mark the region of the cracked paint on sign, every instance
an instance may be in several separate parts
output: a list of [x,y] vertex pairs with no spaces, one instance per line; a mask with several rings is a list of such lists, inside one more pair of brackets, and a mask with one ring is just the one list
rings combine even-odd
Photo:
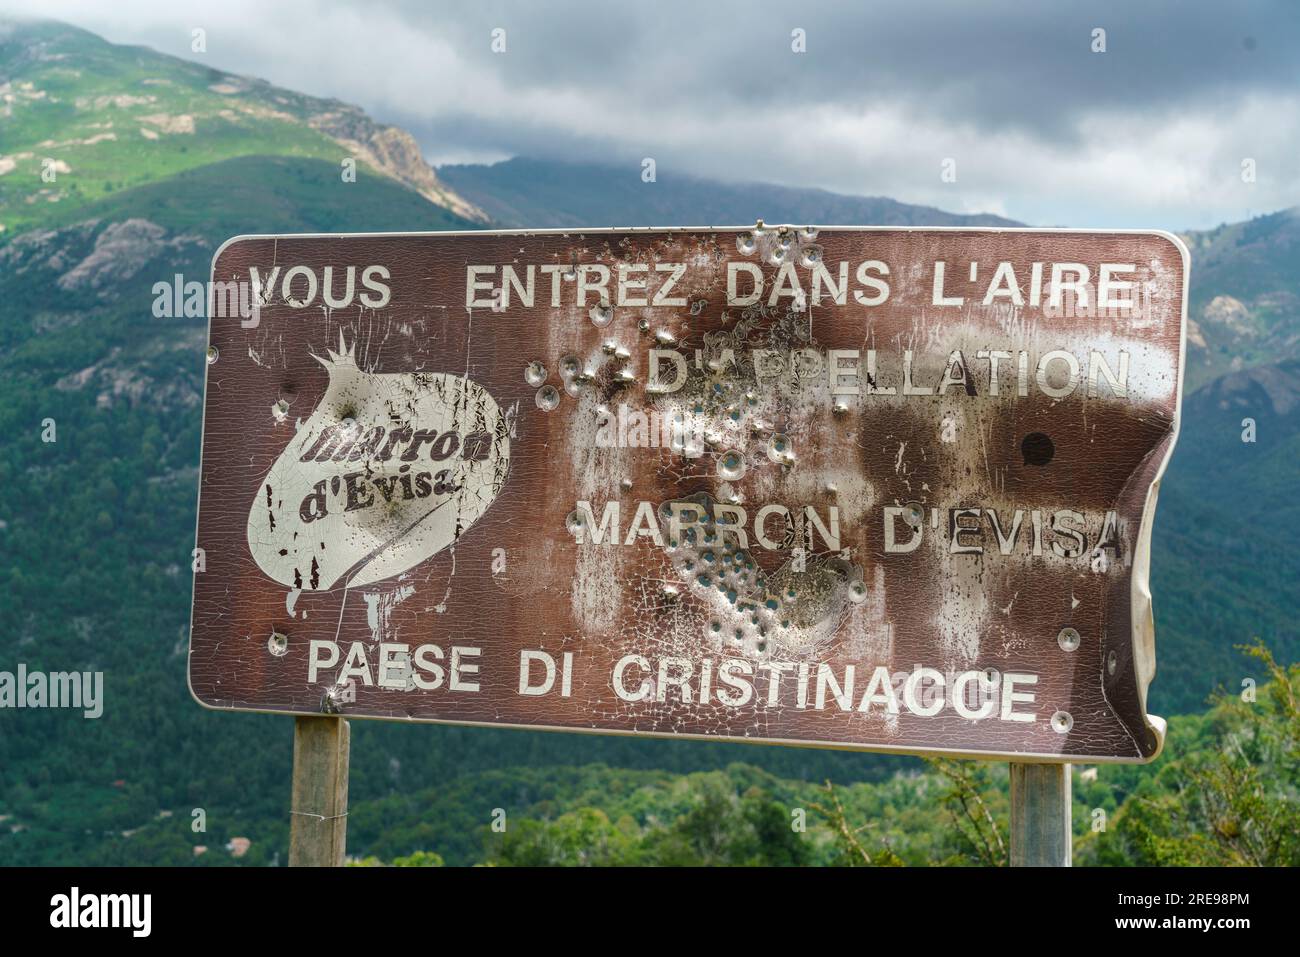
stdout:
[[461,376],[433,373],[376,373],[358,369],[353,351],[341,339],[339,350],[320,360],[329,373],[329,384],[319,404],[271,469],[250,509],[247,534],[250,553],[265,574],[296,589],[329,590],[339,583],[358,588],[397,575],[451,545],[490,507],[503,484],[509,461],[509,443],[498,407],[484,388]]
[[209,707],[826,745],[881,750],[1055,760],[1150,760],[1160,749],[1164,723],[1144,710],[1155,658],[1146,570],[1156,487],[1177,435],[1187,263],[1178,241],[1161,233],[769,227],[739,229],[250,237],[229,242],[214,260],[214,282],[246,281],[259,291],[257,322],[212,321],[198,536],[208,567],[196,576],[190,679],[195,696]]

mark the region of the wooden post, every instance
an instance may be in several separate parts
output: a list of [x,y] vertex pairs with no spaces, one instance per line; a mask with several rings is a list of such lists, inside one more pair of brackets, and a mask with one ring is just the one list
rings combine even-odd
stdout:
[[1027,764],[1011,763],[1010,768],[1011,805],[1010,818],[1010,866],[1071,867],[1072,855],[1071,806],[1071,769],[1069,764]]
[[289,866],[343,866],[346,840],[350,735],[349,723],[342,718],[330,716],[299,717],[295,721]]

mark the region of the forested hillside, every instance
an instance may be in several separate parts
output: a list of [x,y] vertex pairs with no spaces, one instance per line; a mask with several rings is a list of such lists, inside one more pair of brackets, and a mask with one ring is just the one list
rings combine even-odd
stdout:
[[[349,845],[356,863],[364,865],[632,866],[797,865],[862,866],[1006,865],[1008,788],[1006,765],[941,760],[900,771],[883,781],[836,783],[785,778],[743,762],[691,773],[612,767],[602,763],[509,768],[463,773],[418,791],[394,787],[389,795],[353,803],[349,820]],[[1300,833],[1297,829],[1300,731],[1300,667],[1282,669],[1258,646],[1252,652],[1268,681],[1251,696],[1224,695],[1204,714],[1172,719],[1169,749],[1151,766],[1074,767],[1075,861],[1082,866],[1295,866],[1300,863]],[[101,842],[94,863],[158,862],[218,866],[234,863],[219,845],[235,833],[223,831],[219,839],[192,834],[189,819],[172,817]],[[243,863],[274,863],[287,838],[287,822],[265,824],[263,841],[249,850]],[[196,858],[193,847],[215,845]]]
[[[424,230],[481,227],[484,215],[542,224],[540,180],[549,174],[532,163],[518,182],[451,171],[445,181],[411,158],[406,137],[344,104],[313,99],[52,24],[0,24],[0,483],[0,668],[104,671],[106,707],[97,721],[66,711],[0,711],[0,862],[103,862],[235,862],[221,847],[235,835],[254,842],[242,864],[284,860],[292,721],[272,716],[211,714],[190,699],[185,679],[206,323],[202,316],[156,316],[154,283],[206,280],[213,251],[229,236],[249,232]],[[547,847],[581,847],[574,831],[597,833],[611,860],[840,861],[853,854],[824,829],[833,813],[809,810],[811,841],[790,843],[788,808],[842,800],[848,820],[876,822],[861,840],[873,858],[887,850],[908,864],[971,859],[980,838],[938,828],[953,781],[913,759],[819,751],[357,722],[352,745],[353,847],[384,860],[427,850],[453,863],[537,861]],[[1162,492],[1153,559],[1160,669],[1151,692],[1154,713],[1200,715],[1213,688],[1267,675],[1233,648],[1259,635],[1285,662],[1296,657],[1297,564],[1289,542],[1297,469],[1297,273],[1290,250],[1296,217],[1284,213],[1190,239],[1198,337],[1188,353],[1205,385],[1186,397],[1184,435]],[[717,215],[808,220],[879,214],[881,222],[950,223],[959,217],[891,202],[801,190],[726,189]],[[641,184],[633,171],[632,185],[605,204],[557,211],[552,221],[657,222],[696,220]],[[1174,724],[1167,764],[1218,752],[1229,718],[1224,707]],[[1117,809],[1138,790],[1138,771],[1104,768],[1083,803]],[[493,845],[481,833],[495,807],[536,823]],[[999,769],[976,767],[974,785],[1001,814]],[[359,156],[355,183],[340,176],[340,163]],[[1146,860],[1127,844],[1112,851],[1115,860]],[[196,807],[206,812],[207,832],[189,829]],[[1254,419],[1257,442],[1242,442],[1244,418]],[[1154,798],[1176,792],[1172,771]],[[570,182],[574,171],[552,168],[556,182]]]

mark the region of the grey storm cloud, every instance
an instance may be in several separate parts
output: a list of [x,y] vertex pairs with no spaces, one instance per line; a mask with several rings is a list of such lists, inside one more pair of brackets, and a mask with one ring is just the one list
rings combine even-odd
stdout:
[[[1085,113],[1169,109],[1269,90],[1294,92],[1300,83],[1300,6],[1293,0],[1257,0],[1230,4],[1175,2],[1094,2],[1082,5],[1034,2],[923,2],[782,4],[757,2],[553,3],[481,3],[450,16],[446,8],[408,0],[387,5],[413,26],[452,37],[472,61],[497,62],[513,83],[622,90],[633,109],[638,100],[667,99],[686,108],[837,104],[852,105],[880,97],[911,105],[933,116],[1069,139],[1077,134],[1072,120]],[[484,39],[496,26],[507,29],[509,57],[493,55]],[[790,56],[791,30],[805,30],[807,54]],[[1105,29],[1106,55],[1091,52],[1092,30]]]

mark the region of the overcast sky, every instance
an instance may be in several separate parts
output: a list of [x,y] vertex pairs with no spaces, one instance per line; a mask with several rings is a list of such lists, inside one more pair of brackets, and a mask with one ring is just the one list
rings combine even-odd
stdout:
[[[119,42],[137,43],[308,93],[356,102],[377,118],[411,128],[433,163],[495,160],[515,155],[626,163],[635,176],[644,157],[655,158],[660,179],[679,171],[731,180],[766,181],[888,197],[962,212],[989,211],[1039,225],[1200,228],[1300,204],[1300,2],[1293,0],[1126,2],[772,2],[768,0],[639,0],[635,2],[370,2],[123,0],[0,0],[0,10],[67,20]],[[189,50],[193,27],[207,30],[207,53]],[[493,30],[504,29],[505,53],[492,52]],[[1254,160],[1255,183],[1242,182],[1244,160]],[[943,182],[944,160],[955,161],[956,182]],[[806,53],[792,51],[794,30],[803,30]],[[1105,52],[1093,52],[1095,29],[1104,29]]]

